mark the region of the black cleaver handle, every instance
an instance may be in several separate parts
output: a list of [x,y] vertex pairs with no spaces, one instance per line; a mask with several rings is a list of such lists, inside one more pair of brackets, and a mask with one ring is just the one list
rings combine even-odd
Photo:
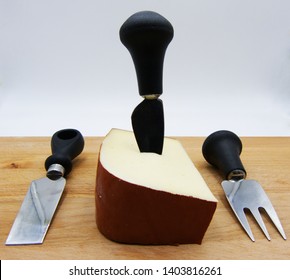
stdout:
[[244,167],[241,161],[240,156],[242,149],[242,143],[240,139],[237,135],[230,131],[225,130],[221,130],[213,133],[206,138],[203,144],[202,148],[202,152],[204,157],[207,162],[216,167],[222,172],[223,176],[227,179],[234,179],[239,176],[241,177],[240,180],[246,176],[246,172]]
[[134,14],[126,20],[121,27],[119,32],[121,41],[129,51],[132,57],[135,67],[138,81],[139,93],[141,96],[152,95],[161,95],[163,91],[162,85],[163,69],[164,56],[168,45],[172,40],[174,31],[170,22],[158,13],[150,11],[143,11]]
[[84,146],[84,139],[82,135],[78,130],[74,129],[62,129],[64,130],[57,131],[52,137],[51,141],[51,145],[52,155],[47,158],[45,162],[45,167],[47,171],[51,165],[55,164],[59,164],[65,169],[64,176],[68,175],[72,169],[72,160],[78,156],[83,150]]

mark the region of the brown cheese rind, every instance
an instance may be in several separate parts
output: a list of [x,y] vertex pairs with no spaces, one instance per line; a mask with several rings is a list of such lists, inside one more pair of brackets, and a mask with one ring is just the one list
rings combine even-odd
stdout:
[[207,201],[192,197],[174,194],[162,191],[155,190],[124,181],[110,173],[104,168],[99,158],[98,163],[96,185],[96,220],[98,228],[103,235],[109,239],[117,242],[131,244],[156,245],[166,245],[187,244],[192,243],[201,244],[204,235],[211,221],[217,205],[215,201]]

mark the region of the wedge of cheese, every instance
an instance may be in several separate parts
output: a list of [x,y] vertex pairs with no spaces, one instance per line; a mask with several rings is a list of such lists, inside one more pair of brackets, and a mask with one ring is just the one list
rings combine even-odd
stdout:
[[103,141],[99,154],[96,183],[96,222],[101,233],[109,239],[122,243],[135,244],[153,244],[157,245],[168,244],[201,243],[205,233],[211,221],[217,205],[217,201],[182,146],[179,141],[165,137],[162,155],[151,153],[140,153],[133,132],[116,129],[112,129]]

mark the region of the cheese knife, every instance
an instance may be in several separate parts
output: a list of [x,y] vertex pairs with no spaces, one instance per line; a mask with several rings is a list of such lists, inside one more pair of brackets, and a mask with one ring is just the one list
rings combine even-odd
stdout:
[[163,70],[164,58],[167,47],[172,40],[174,31],[170,22],[158,13],[150,11],[142,11],[134,14],[124,22],[120,29],[120,40],[129,51],[132,57],[135,67],[138,83],[139,93],[144,99],[135,109],[131,116],[133,130],[140,152],[150,152],[162,154],[164,137],[164,117],[163,104],[159,97],[163,92]]
[[51,139],[51,143],[52,155],[47,158],[45,162],[45,169],[47,170],[46,177],[32,181],[31,184],[13,224],[5,244],[10,245],[42,244],[51,222],[55,211],[62,195],[66,182],[65,177],[72,171],[72,160],[78,156],[82,151],[84,147],[84,139],[82,135],[78,130],[72,129],[64,129],[54,133]]

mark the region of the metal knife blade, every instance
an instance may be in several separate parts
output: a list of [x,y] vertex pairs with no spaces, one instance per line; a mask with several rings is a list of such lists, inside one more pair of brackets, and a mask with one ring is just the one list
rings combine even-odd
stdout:
[[21,207],[17,215],[8,237],[6,241],[6,245],[38,244],[43,243],[44,238],[48,229],[64,189],[66,180],[62,177],[54,181],[47,178],[42,178],[38,180],[32,181],[29,189],[24,199]]
[[66,180],[63,176],[68,175],[72,167],[71,161],[82,152],[84,145],[84,139],[79,131],[72,129],[65,129],[55,133],[52,138],[51,144],[52,148],[52,154],[46,161],[47,177],[32,181],[31,184],[13,224],[5,244],[10,245],[42,244],[52,220],[54,214],[60,200],[66,184]]

